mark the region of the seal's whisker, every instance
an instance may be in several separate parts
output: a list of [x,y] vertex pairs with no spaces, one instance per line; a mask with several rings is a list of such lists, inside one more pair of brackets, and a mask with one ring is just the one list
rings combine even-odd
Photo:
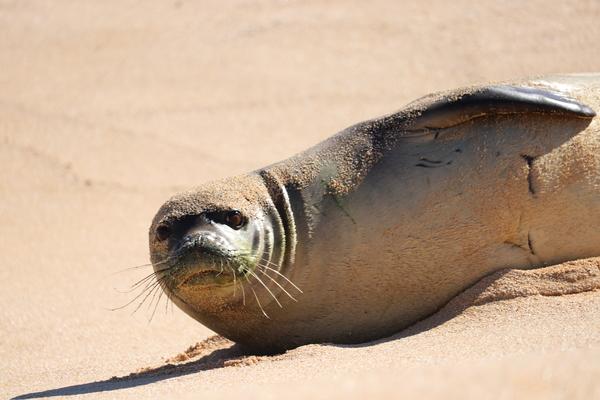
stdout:
[[277,268],[280,268],[281,266],[282,265],[273,262],[268,259],[267,259],[263,257],[261,257],[260,260],[266,262],[268,264],[272,265]]
[[[252,287],[251,285],[249,286],[252,291],[262,313],[267,319],[271,319],[270,318],[266,312],[264,310],[260,302],[256,293]],[[247,275],[245,277],[248,282],[249,284],[250,282]]]
[[240,287],[242,291],[242,294],[243,306],[247,305],[246,304],[246,300],[245,291],[244,287],[243,282],[240,282]]
[[[234,292],[232,297],[235,298],[237,292],[237,286],[238,282],[236,276],[236,272],[234,268],[230,265],[229,261],[226,260],[226,266],[231,270],[233,277]],[[239,284],[240,287],[242,292],[242,302],[245,307],[246,304],[246,300],[245,291],[244,287],[243,282],[240,281]]]
[[[297,286],[286,276],[277,270],[268,266],[270,264],[275,267],[279,268],[282,266],[280,265],[275,263],[263,257],[259,257],[259,266],[274,272],[290,283],[295,289],[301,293],[305,293]],[[261,262],[265,263],[267,264],[261,264]]]
[[127,304],[131,304],[134,301],[140,297],[145,294],[143,299],[136,307],[131,314],[135,314],[141,307],[153,292],[160,286],[160,282],[167,276],[163,275],[155,281],[150,282],[146,284],[142,291],[130,302]]
[[257,274],[256,274],[252,271],[247,271],[268,291],[268,292],[278,305],[280,308],[284,308],[283,307],[279,301],[273,293]]
[[130,286],[130,288],[129,292],[144,284],[147,281],[153,278],[154,277],[158,276],[158,273],[162,272],[166,269],[160,269],[162,270],[154,271],[143,278],[139,280]]
[[146,285],[142,291],[131,300],[122,306],[114,308],[109,309],[109,310],[114,311],[122,309],[128,306],[134,302],[142,296],[151,287],[152,287],[162,279],[165,277],[163,275],[162,277],[158,279],[159,280],[155,282],[151,282]]
[[160,304],[160,301],[164,293],[165,293],[164,290],[159,290],[160,292],[160,294],[156,303],[153,311],[148,321],[148,323],[152,323],[151,322],[154,316],[159,304]]
[[169,303],[172,303],[172,300],[170,295],[168,291],[165,291],[167,296],[167,300],[165,302],[165,315],[168,315],[168,309]]
[[174,302],[173,299],[172,292],[168,290],[165,290],[167,297],[168,301],[166,301],[165,311],[165,315],[168,315],[169,303],[171,307],[171,314],[173,314],[173,306]]
[[[147,310],[150,310],[158,292],[162,290],[160,290],[160,285],[156,286],[156,284],[154,288],[153,287],[154,294],[153,294],[149,303],[147,307]],[[161,283],[159,282],[157,281],[157,283]]]
[[[159,290],[160,286],[161,285],[155,284],[149,292],[148,295],[149,297],[151,294],[151,299],[147,307],[147,311],[149,311],[156,297],[156,295],[160,289]],[[138,311],[145,302],[147,298],[143,298],[145,299],[143,300],[132,314],[133,314]]]
[[137,269],[143,268],[151,266],[156,266],[164,264],[170,261],[175,258],[178,254],[180,252],[175,252],[173,255],[169,256],[162,260],[155,263],[152,263],[152,262],[144,264],[126,268],[114,272],[111,274],[117,274],[132,270]]
[[294,301],[297,302],[297,299],[296,299],[272,277],[266,273],[263,269],[259,269],[259,270],[262,274],[266,276],[275,284],[286,294]]
[[164,277],[158,280],[151,285],[150,288],[141,293],[140,295],[146,292],[147,292],[146,296],[143,299],[134,310],[132,313],[132,315],[136,313],[146,301],[151,294],[158,288],[160,287],[160,283],[161,281]]
[[223,263],[221,259],[220,264],[220,272],[215,276],[217,277],[221,275],[224,272],[223,267]]
[[141,291],[142,293],[149,289],[152,285],[153,287],[156,282],[156,280],[148,280],[145,285],[142,289]]
[[[127,290],[120,290],[116,288],[113,289],[117,291],[117,292],[125,294],[130,293],[136,290],[140,287],[144,285],[148,285],[149,282],[152,282],[152,278],[153,278],[157,277],[159,272],[163,272],[161,271],[155,271],[134,284]],[[143,288],[142,291],[144,290]]]
[[124,293],[128,293],[134,290],[138,287],[142,285],[147,281],[151,279],[156,275],[156,272],[152,272],[149,274],[137,281],[129,287],[129,290],[125,291],[122,292]]
[[171,291],[169,290],[164,290],[166,294],[167,298],[167,299],[165,303],[165,315],[167,315],[168,314],[169,304],[171,305],[171,313],[173,313],[173,306],[174,302],[173,299],[173,295]]
[[[297,286],[288,278],[284,275],[282,274],[278,271],[265,265],[259,263],[258,266],[259,266],[268,270],[272,271],[283,278],[288,282],[297,290],[301,293],[303,293],[303,291]],[[268,261],[263,259],[262,259],[262,261]]]
[[[151,299],[147,307],[147,310],[151,310],[149,309],[152,308],[152,304],[153,304],[157,294],[160,292],[164,292],[161,289],[160,281],[157,281],[152,287],[149,291],[147,297],[143,300],[132,314],[139,310],[144,303],[151,294]],[[160,301],[160,296],[158,298]]]
[[233,296],[235,299],[237,286],[236,283],[236,271],[231,266],[229,262],[227,260],[226,263],[230,270],[231,269],[233,275],[234,285],[234,291]]
[[125,272],[132,270],[143,268],[144,268],[154,265],[151,263],[146,263],[148,264],[136,265],[138,266],[129,267],[119,270],[112,272],[111,275],[119,274]]

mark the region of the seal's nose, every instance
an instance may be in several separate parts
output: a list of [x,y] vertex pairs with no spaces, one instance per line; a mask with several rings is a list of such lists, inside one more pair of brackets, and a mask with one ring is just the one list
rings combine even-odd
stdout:
[[190,232],[183,237],[180,241],[179,245],[179,249],[194,249],[197,251],[201,251],[204,246],[205,246],[207,242],[207,238],[200,232]]
[[160,224],[156,229],[156,236],[159,241],[163,241],[168,239],[171,235],[172,231],[170,226],[166,224]]
[[154,233],[157,240],[162,242],[167,240],[174,241],[178,241],[197,225],[199,216],[195,215],[189,215],[184,217],[162,222],[156,226]]

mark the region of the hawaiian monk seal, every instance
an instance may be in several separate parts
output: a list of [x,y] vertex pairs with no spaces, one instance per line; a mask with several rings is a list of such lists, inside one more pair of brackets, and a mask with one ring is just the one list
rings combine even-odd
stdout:
[[195,319],[231,340],[264,351],[281,350],[312,342],[355,343],[388,336],[436,311],[454,296],[492,271],[504,268],[531,268],[600,254],[600,127],[593,110],[600,108],[600,75],[557,76],[515,84],[476,87],[427,96],[392,114],[355,125],[291,158],[248,174],[213,182],[172,198],[160,208],[150,228],[150,253],[158,281],[174,303]]

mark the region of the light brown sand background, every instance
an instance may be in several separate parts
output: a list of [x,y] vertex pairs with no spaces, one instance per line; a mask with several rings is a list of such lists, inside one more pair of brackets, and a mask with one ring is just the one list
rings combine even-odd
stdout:
[[598,261],[567,268],[584,268],[582,293],[557,296],[574,282],[549,277],[550,291],[518,291],[545,280],[529,274],[498,278],[517,298],[464,308],[485,285],[398,339],[359,347],[305,346],[281,357],[210,370],[202,360],[136,379],[104,381],[161,363],[213,334],[178,310],[164,312],[164,300],[150,324],[151,309],[109,311],[132,297],[116,292],[143,276],[145,271],[112,272],[147,262],[147,228],[157,207],[174,192],[207,180],[244,172],[287,157],[358,121],[398,109],[405,103],[428,92],[481,82],[548,73],[600,71],[600,3],[595,1],[552,2],[392,1],[89,1],[4,1],[0,1],[0,255],[0,398],[49,390],[45,395],[85,394],[105,398],[208,398],[212,397],[279,398],[286,393],[299,397],[426,396],[430,398],[490,397],[589,398],[600,395],[600,293],[592,290],[600,265]]

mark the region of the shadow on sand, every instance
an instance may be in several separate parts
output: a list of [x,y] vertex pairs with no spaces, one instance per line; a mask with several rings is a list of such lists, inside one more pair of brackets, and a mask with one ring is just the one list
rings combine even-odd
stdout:
[[196,360],[180,364],[168,364],[158,367],[137,372],[123,377],[115,377],[101,381],[97,381],[42,391],[29,393],[13,397],[13,400],[78,395],[110,391],[130,388],[149,384],[161,381],[195,373],[225,367],[228,361],[236,360],[246,356],[251,355],[243,350],[240,345],[231,345],[230,347],[222,349],[218,349]]

